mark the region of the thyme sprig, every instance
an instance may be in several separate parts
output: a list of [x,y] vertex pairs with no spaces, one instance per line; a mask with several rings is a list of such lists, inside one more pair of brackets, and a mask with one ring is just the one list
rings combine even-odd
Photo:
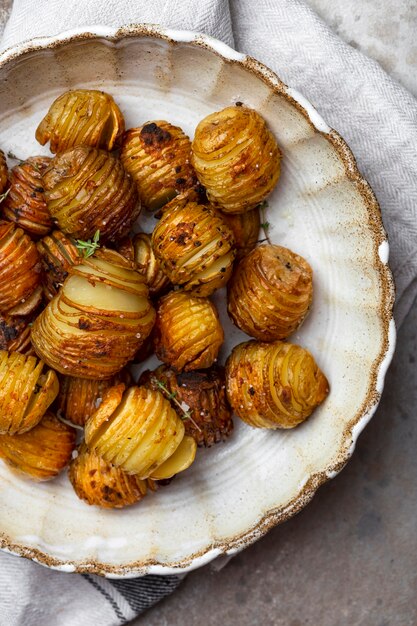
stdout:
[[166,399],[173,402],[180,411],[181,412],[179,416],[183,421],[187,420],[191,421],[198,431],[202,432],[198,424],[196,423],[191,414],[190,411],[184,409],[182,405],[177,398],[177,392],[171,392],[162,381],[153,376],[152,377],[152,381],[158,388],[163,394]]
[[99,240],[100,236],[100,230],[97,230],[94,234],[93,238],[86,241],[80,240],[76,240],[76,245],[77,249],[81,252],[84,258],[88,258],[94,254],[96,250],[100,248]]
[[266,218],[265,212],[269,205],[267,201],[262,201],[258,206],[259,212],[260,210],[261,219],[262,221],[260,225],[264,232],[265,237],[266,238],[260,241],[268,241],[269,245],[271,242],[269,237],[269,233],[270,223]]
[[11,188],[10,187],[7,191],[2,194],[0,194],[0,203],[2,203],[6,198],[10,192]]

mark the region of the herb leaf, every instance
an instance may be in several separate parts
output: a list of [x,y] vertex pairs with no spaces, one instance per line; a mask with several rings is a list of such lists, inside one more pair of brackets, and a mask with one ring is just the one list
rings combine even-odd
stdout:
[[93,255],[96,251],[96,250],[100,248],[99,240],[100,236],[100,232],[101,231],[97,230],[94,235],[92,240],[90,239],[86,241],[80,240],[76,240],[76,245],[77,249],[81,252],[84,258],[87,258]]
[[270,223],[266,218],[265,212],[266,210],[269,206],[268,202],[265,200],[258,205],[258,208],[260,212],[261,218],[262,221],[260,225],[264,232],[265,238],[264,240],[267,240],[270,245],[271,243],[268,231],[270,227]]
[[10,192],[11,188],[10,186],[9,188],[5,193],[1,194],[0,195],[0,203],[2,203],[6,198]]
[[183,420],[190,420],[197,429],[201,432],[201,428],[199,426],[192,417],[190,411],[186,411],[176,397],[178,393],[174,392],[170,392],[169,390],[163,382],[152,375],[151,380],[162,392],[166,399],[173,402],[180,412],[179,417]]

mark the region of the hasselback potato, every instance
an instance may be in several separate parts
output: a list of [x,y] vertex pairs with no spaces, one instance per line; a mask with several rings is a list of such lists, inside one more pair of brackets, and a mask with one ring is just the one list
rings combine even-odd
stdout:
[[[160,392],[142,387],[131,387],[126,390],[123,384],[112,388],[106,393],[100,406],[85,425],[85,438],[88,448],[96,453],[107,462],[119,467],[128,473],[137,475],[141,478],[157,478],[154,474],[158,468],[174,455],[184,438],[184,424],[169,403]],[[187,468],[194,461],[195,451],[191,448],[184,464],[184,459],[177,459],[172,475]],[[158,474],[158,478],[168,478],[171,476]]]
[[321,404],[329,393],[329,383],[310,353],[298,345],[277,341],[273,343],[263,343],[252,340],[238,345],[234,348],[226,363],[226,383],[228,398],[236,414],[251,426],[269,428],[293,428],[305,420],[317,406]]
[[165,121],[147,122],[141,128],[132,128],[125,133],[120,157],[126,170],[131,174],[137,185],[141,203],[150,210],[159,209],[177,195],[194,186],[198,181],[194,170],[190,162],[191,156],[191,142],[181,129]]
[[185,373],[178,373],[166,366],[160,366],[154,371],[147,371],[142,374],[139,380],[139,384],[161,391],[170,401],[174,409],[183,411],[183,421],[186,434],[194,438],[198,446],[209,447],[214,444],[226,440],[233,430],[232,410],[226,397],[224,368],[213,367],[204,371],[196,371]]
[[145,277],[149,290],[150,296],[156,296],[168,288],[170,284],[169,279],[162,270],[160,261],[156,257],[152,249],[151,236],[145,233],[140,233],[135,235],[132,241],[134,255],[134,259],[138,271]]
[[109,378],[119,372],[127,362],[131,360],[152,329],[155,318],[155,312],[148,298],[148,289],[142,276],[130,267],[130,263],[113,250],[99,250],[95,256],[84,259],[82,264],[73,267],[61,290],[36,320],[32,328],[32,343],[36,352],[48,364],[62,374],[83,378],[102,379]]
[[101,241],[113,241],[128,233],[130,227],[139,214],[140,208],[135,184],[118,159],[104,151],[86,146],[77,146],[59,154],[53,158],[43,177],[46,191],[45,195],[49,211],[54,221],[64,233],[82,239],[90,238],[99,230]]
[[75,445],[76,436],[74,429],[58,420],[51,412],[47,412],[39,423],[27,433],[16,435],[0,435],[0,457],[13,469],[35,480],[41,481],[53,478],[69,464]]
[[251,251],[256,245],[259,239],[260,223],[260,218],[259,209],[255,208],[242,214],[223,213],[222,216],[225,222],[229,227],[232,230],[235,242],[236,254],[236,259],[239,260]]
[[228,312],[233,321],[240,329],[259,340],[268,341],[286,338],[298,328],[309,311],[313,296],[312,269],[305,259],[286,248],[275,245],[262,245],[255,249],[239,262],[228,285]]
[[45,145],[49,140],[51,153],[60,152],[79,145],[89,146],[111,150],[119,145],[125,127],[123,115],[113,99],[110,95],[100,91],[80,89],[63,93],[51,105],[48,112],[39,125],[36,131],[36,139],[41,145]]
[[223,220],[221,214],[211,208],[188,200],[187,196],[183,195],[170,202],[165,208],[162,216],[152,234],[152,245],[155,255],[160,262],[162,270],[169,278],[173,284],[182,285],[184,289],[200,296],[207,296],[226,284],[231,275],[235,254],[233,233]]
[[0,149],[0,195],[2,195],[5,191],[7,187],[8,183],[8,171],[6,159],[4,153]]
[[84,442],[79,448],[77,456],[71,461],[69,469],[69,478],[78,497],[89,504],[109,508],[121,508],[139,502],[147,494],[147,482],[134,475],[127,474],[122,470],[107,463],[96,454],[88,450]]
[[21,434],[36,426],[58,394],[59,385],[56,373],[48,369],[43,373],[44,363],[33,356],[25,356],[16,352],[9,353],[1,349],[0,354],[0,434]]
[[98,408],[106,391],[111,387],[121,383],[129,384],[131,381],[131,377],[127,369],[109,379],[103,380],[82,379],[70,376],[59,376],[60,387],[56,404],[60,412],[68,420],[77,425],[83,426],[87,420]]
[[45,197],[42,175],[52,159],[48,157],[39,156],[29,158],[13,167],[10,173],[10,190],[2,206],[4,217],[8,220],[14,222],[30,234],[36,237],[41,237],[47,234],[52,227],[52,220],[49,214]]
[[155,351],[159,359],[179,371],[183,370],[187,371],[210,367],[216,359],[221,345],[224,339],[224,333],[215,306],[206,298],[194,297],[186,292],[174,291],[161,298],[157,310],[157,316],[154,331],[154,338]]
[[69,269],[74,265],[82,262],[83,256],[76,246],[76,242],[62,233],[61,231],[56,230],[36,243],[41,260],[42,266],[42,283],[43,291],[47,299],[50,300],[57,294],[59,289],[63,284],[68,274]]
[[15,316],[5,315],[0,317],[0,350],[3,350],[11,352],[19,352],[26,355],[30,355],[34,353],[31,343],[30,337],[31,327],[30,329],[31,317],[17,315]]
[[209,115],[198,124],[192,144],[192,163],[199,179],[206,189],[207,197],[213,205],[227,213],[241,213],[255,208],[274,188],[280,175],[280,164],[281,154],[275,139],[262,117],[254,110],[244,106],[232,106]]
[[21,228],[16,228],[13,223],[0,222],[0,313],[7,312],[17,306],[24,305],[40,285],[41,277],[41,265],[36,246]]

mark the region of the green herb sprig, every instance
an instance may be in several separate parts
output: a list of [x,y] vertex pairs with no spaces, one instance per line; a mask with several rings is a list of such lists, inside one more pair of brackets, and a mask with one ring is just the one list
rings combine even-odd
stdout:
[[198,431],[202,432],[199,426],[192,417],[191,413],[183,408],[180,402],[178,401],[176,392],[170,392],[164,383],[158,379],[156,377],[152,376],[151,380],[158,388],[163,394],[166,399],[173,402],[180,411],[181,412],[179,416],[183,421],[187,420],[191,421]]
[[100,232],[101,231],[97,230],[94,235],[92,240],[90,239],[86,241],[80,240],[76,240],[76,245],[77,249],[81,252],[84,258],[88,258],[94,254],[96,250],[100,248],[99,240],[100,236]]
[[265,212],[269,205],[267,201],[262,201],[258,206],[258,208],[260,212],[262,222],[261,222],[260,226],[264,232],[265,238],[259,241],[261,243],[266,240],[270,245],[271,243],[269,236],[269,233],[270,223],[266,218]]
[[10,192],[11,188],[9,188],[5,193],[1,194],[0,195],[0,203],[2,203],[7,197]]

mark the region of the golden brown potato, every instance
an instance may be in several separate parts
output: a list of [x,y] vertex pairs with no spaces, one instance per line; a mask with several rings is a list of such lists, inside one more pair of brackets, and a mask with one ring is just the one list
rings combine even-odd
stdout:
[[[123,384],[110,389],[105,395],[99,408],[87,422],[85,426],[85,438],[88,448],[96,453],[107,462],[119,467],[128,473],[137,475],[141,478],[153,477],[153,473],[174,454],[184,438],[184,425],[168,401],[157,391],[140,387],[131,387],[126,390]],[[181,457],[176,464],[175,473],[186,468]],[[194,456],[189,453],[187,466],[193,462]]]
[[64,233],[82,239],[92,238],[96,231],[100,232],[100,241],[114,241],[128,233],[130,227],[139,215],[140,207],[135,184],[118,159],[104,151],[86,146],[77,146],[55,156],[44,173],[45,195],[49,211],[54,221]]
[[183,370],[187,371],[210,367],[216,359],[221,345],[224,340],[224,334],[215,305],[205,298],[195,297],[185,292],[179,291],[174,291],[161,298],[157,310],[157,316],[154,330],[155,336],[155,352],[159,359],[179,371]]
[[191,143],[189,139],[180,128],[172,125],[165,121],[147,122],[143,127],[128,130],[124,136],[120,157],[126,170],[131,174],[136,183],[142,205],[151,210],[159,209],[177,195],[194,186],[198,181],[194,170],[190,162],[191,156]]
[[163,214],[152,235],[152,245],[156,258],[160,261],[162,270],[175,285],[182,285],[185,290],[190,291],[199,296],[207,296],[226,284],[232,272],[233,262],[235,255],[233,232],[225,223],[220,214],[211,208],[191,201],[184,195],[175,199],[165,207]]
[[39,423],[27,433],[16,435],[0,435],[0,457],[13,469],[34,480],[41,481],[48,480],[55,477],[69,464],[75,445],[76,436],[74,429],[58,420],[52,413],[47,412]]
[[36,246],[21,228],[16,228],[14,224],[2,222],[0,226],[0,312],[4,313],[22,305],[34,294],[41,281],[41,265]]
[[226,394],[224,369],[219,367],[213,367],[204,371],[197,371],[186,373],[178,373],[166,366],[160,366],[153,372],[147,371],[142,374],[139,380],[139,384],[158,390],[171,401],[171,405],[180,413],[181,411],[186,433],[194,438],[198,446],[209,447],[216,443],[226,440],[233,430],[232,410],[229,405]]
[[31,344],[30,335],[31,330],[30,326],[31,320],[31,316],[24,316],[18,315],[14,316],[7,315],[3,316],[0,316],[0,350],[3,350],[11,352],[19,352],[27,356],[34,354],[33,348]]
[[43,146],[50,140],[50,149],[53,154],[80,145],[90,146],[110,150],[119,146],[125,128],[123,115],[113,99],[110,95],[100,91],[79,89],[64,93],[55,100],[50,107],[48,112],[39,125],[36,131],[36,139]]
[[259,209],[255,208],[242,214],[230,214],[223,213],[222,216],[225,222],[233,232],[236,250],[236,259],[239,260],[248,254],[256,245],[259,239],[260,223],[260,218]]
[[58,394],[59,386],[58,379],[55,372],[48,369],[43,373],[44,363],[33,356],[25,356],[16,352],[9,353],[1,349],[0,354],[0,434],[21,434],[36,426]]
[[69,472],[69,478],[78,497],[89,504],[106,508],[122,508],[136,503],[143,499],[147,492],[147,481],[140,479],[136,476],[127,474],[122,470],[107,463],[96,454],[88,450],[84,442],[79,448],[77,456],[71,461]]
[[226,363],[226,384],[229,401],[237,415],[251,426],[275,429],[280,428],[293,428],[305,420],[325,399],[329,392],[329,384],[310,353],[300,346],[279,341],[272,343],[263,343],[252,340],[238,345],[234,348]]
[[98,250],[95,256],[84,259],[82,264],[70,267],[71,275],[66,280],[61,290],[36,320],[32,328],[32,343],[37,354],[49,365],[62,374],[78,377],[96,379],[106,379],[118,373],[133,357],[152,329],[155,318],[155,312],[148,298],[148,289],[141,275],[130,267],[130,263],[113,250]]
[[309,310],[313,298],[312,269],[305,259],[286,248],[274,245],[262,245],[251,252],[239,262],[228,286],[228,312],[234,323],[243,331],[259,340],[268,341],[287,338],[299,327]]
[[207,116],[198,124],[192,144],[192,163],[199,179],[206,189],[207,197],[214,206],[228,213],[242,213],[255,208],[257,204],[264,200],[274,188],[280,175],[280,164],[281,154],[276,141],[262,117],[254,110],[244,106],[231,106]]
[[41,237],[47,234],[51,229],[53,224],[46,204],[42,174],[52,160],[48,157],[39,156],[30,158],[12,168],[10,175],[10,190],[7,197],[2,205],[3,213],[6,219],[17,224],[31,235],[37,237]]
[[87,420],[98,408],[106,391],[113,386],[123,382],[127,385],[131,383],[131,376],[127,370],[124,370],[110,379],[104,380],[95,380],[78,378],[70,376],[60,376],[59,380],[60,384],[59,393],[57,399],[57,406],[65,418],[75,424],[83,426]]
[[5,192],[8,185],[8,170],[6,160],[4,153],[0,150],[0,195],[4,193]]
[[56,295],[68,275],[69,268],[82,262],[83,256],[76,246],[75,241],[65,235],[60,230],[55,230],[49,235],[40,240],[37,244],[37,248],[41,259],[42,267],[42,283],[43,291],[47,299],[50,300]]
[[132,242],[134,253],[134,259],[138,271],[145,277],[149,290],[150,296],[156,296],[167,290],[170,284],[169,278],[162,271],[160,261],[156,258],[152,248],[151,240],[151,236],[145,233],[139,233],[133,238]]

